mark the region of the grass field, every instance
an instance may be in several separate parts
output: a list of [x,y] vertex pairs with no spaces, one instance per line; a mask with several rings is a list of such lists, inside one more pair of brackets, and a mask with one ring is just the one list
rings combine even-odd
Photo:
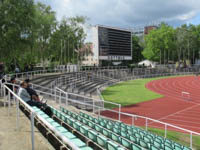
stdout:
[[[162,97],[162,95],[155,93],[145,88],[145,84],[151,81],[160,79],[165,78],[170,78],[168,77],[161,77],[159,78],[154,78],[142,79],[134,80],[123,82],[117,84],[106,88],[102,93],[104,100],[118,103],[122,105],[123,106],[125,106],[151,100],[154,99]],[[168,138],[181,144],[185,145],[189,147],[190,136],[191,135],[173,131],[167,131],[167,138]],[[198,136],[193,136],[193,143],[194,149],[199,150],[200,150],[200,137]],[[149,131],[158,135],[163,136],[165,131],[161,129],[152,128],[148,128],[148,132]],[[114,108],[114,106],[112,105],[107,105],[107,108]],[[175,76],[170,76],[173,77],[177,77]]]
[[[156,93],[149,90],[150,89],[145,88],[145,84],[153,80],[162,79],[160,78],[149,78],[145,79],[142,79],[134,80],[123,82],[117,84],[106,88],[102,93],[104,100],[118,103],[122,105],[123,106],[125,106],[151,100],[154,99],[162,97],[162,95]],[[110,107],[112,107],[111,105]]]

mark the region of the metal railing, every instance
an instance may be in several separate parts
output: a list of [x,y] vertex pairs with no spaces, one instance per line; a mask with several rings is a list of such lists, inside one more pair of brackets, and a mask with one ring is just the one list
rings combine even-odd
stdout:
[[[31,125],[31,136],[32,150],[36,149],[35,148],[35,144],[34,127],[34,118],[36,117],[43,123],[51,130],[55,133],[55,135],[59,137],[62,141],[62,142],[70,147],[75,150],[80,150],[80,148],[78,147],[67,138],[64,136],[54,127],[43,118],[39,115],[37,113],[34,109],[25,102],[15,93],[4,84],[2,85],[1,83],[1,88],[3,89],[4,93],[4,99],[6,99],[6,89],[8,92],[8,112],[10,115],[11,99],[11,94],[13,95],[16,102],[17,108],[17,116],[16,128],[19,129],[19,105],[20,103],[24,105],[25,106],[27,110],[29,110],[31,115],[30,119]],[[12,85],[15,86],[17,85]]]

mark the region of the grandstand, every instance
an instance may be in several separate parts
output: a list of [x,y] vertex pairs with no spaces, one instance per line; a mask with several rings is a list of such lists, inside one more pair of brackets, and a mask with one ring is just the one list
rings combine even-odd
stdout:
[[[132,125],[128,125],[120,121],[120,105],[119,110],[119,120],[115,120],[101,116],[101,112],[107,110],[112,112],[105,105],[106,101],[99,99],[97,90],[102,87],[115,84],[121,81],[139,78],[150,77],[154,75],[159,76],[176,74],[182,74],[186,72],[185,70],[178,71],[163,69],[137,69],[131,70],[127,68],[119,69],[120,68],[94,69],[95,68],[85,71],[81,70],[74,72],[70,72],[61,70],[56,73],[37,74],[37,71],[31,78],[32,85],[37,91],[41,95],[48,100],[47,103],[50,106],[54,116],[51,118],[37,107],[30,107],[4,84],[0,80],[1,95],[4,99],[4,103],[8,105],[8,112],[11,107],[11,95],[14,95],[14,100],[13,104],[17,109],[17,125],[19,122],[19,111],[21,111],[31,120],[32,149],[35,149],[34,144],[34,126],[38,129],[45,139],[56,149],[69,150],[67,149],[84,150],[101,150],[105,149],[110,150],[192,150],[192,144],[190,148],[165,137],[159,136],[139,127]],[[16,76],[21,77],[17,80],[25,79],[31,75],[26,73]],[[8,75],[4,78],[8,79],[12,75]],[[4,92],[8,89],[8,95]],[[188,74],[193,73],[188,70]]]

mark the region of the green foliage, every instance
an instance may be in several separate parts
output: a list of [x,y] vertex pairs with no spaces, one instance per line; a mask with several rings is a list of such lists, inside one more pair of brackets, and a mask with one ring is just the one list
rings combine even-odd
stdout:
[[139,38],[136,36],[132,36],[132,63],[136,63],[140,61],[144,58],[142,54],[143,48],[141,45]]
[[159,62],[162,64],[167,63],[170,61],[174,62],[178,61],[182,61],[185,62],[186,60],[190,60],[193,64],[195,59],[199,59],[200,41],[200,25],[195,26],[193,25],[183,25],[180,27],[176,28],[172,28],[172,27],[165,24],[161,24],[161,25],[158,29],[154,30],[152,30],[149,34],[145,36],[145,48],[143,52],[143,54],[145,58],[150,60]]
[[[42,62],[46,60],[54,61],[64,63],[69,62],[73,63],[77,62],[77,53],[75,53],[75,49],[78,49],[82,44],[85,38],[85,34],[83,30],[83,25],[87,18],[79,16],[77,17],[64,19],[60,22],[56,21],[55,13],[50,6],[47,6],[41,3],[34,3],[34,0],[4,0],[0,2],[0,42],[1,40],[0,49],[0,62],[4,62],[6,64],[6,68],[13,71],[13,67],[9,67],[12,65],[13,66],[19,65],[22,70],[26,64],[34,64]],[[64,41],[62,44],[63,51],[69,49],[69,54],[67,55],[65,54],[66,59],[61,61],[60,55],[65,55],[60,53],[61,47],[61,40],[65,41],[69,40],[69,45],[65,44],[65,49],[64,48]]]
[[144,57],[147,59],[155,61],[160,61],[162,57],[164,57],[171,53],[171,49],[172,51],[175,47],[174,40],[174,29],[171,27],[165,24],[162,24],[160,28],[155,30],[152,30],[149,34],[145,36],[145,48],[143,52]]

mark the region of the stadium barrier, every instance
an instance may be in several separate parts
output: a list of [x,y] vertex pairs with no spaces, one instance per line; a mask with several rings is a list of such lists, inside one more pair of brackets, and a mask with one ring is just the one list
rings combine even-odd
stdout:
[[[155,122],[164,125],[165,129],[165,137],[167,137],[167,131],[169,127],[175,128],[175,129],[186,132],[190,134],[190,146],[192,149],[192,136],[195,135],[200,135],[199,133],[195,132],[176,126],[156,120],[146,117],[135,115],[133,115],[121,112],[121,108],[120,107],[119,111],[112,110],[112,112],[116,113],[119,116],[117,120],[120,121],[121,121],[121,117],[122,115],[130,117],[132,117],[132,123],[134,124],[136,118],[141,118],[145,120],[145,126],[146,130],[147,130],[149,126],[147,125],[152,124],[148,122],[150,121]],[[181,75],[189,75],[195,73],[193,72],[178,72],[174,73],[170,73],[154,74],[149,75],[135,76],[124,79],[125,80],[130,80],[143,78],[158,77],[164,76]],[[54,96],[56,97],[60,97],[57,95],[55,96],[55,93]],[[46,92],[40,92],[44,94],[46,94],[45,93]],[[99,114],[101,117],[101,112]],[[95,105],[93,108],[96,107]],[[86,104],[84,105],[89,105],[87,104]],[[48,94],[50,93],[46,93],[47,94]],[[77,103],[76,101],[75,103]],[[78,103],[80,103],[79,101]]]
[[[79,148],[67,138],[58,132],[55,128],[56,127],[51,126],[46,120],[39,115],[37,113],[34,109],[25,102],[15,93],[4,84],[2,85],[1,83],[1,88],[3,89],[4,93],[4,99],[8,101],[8,113],[10,117],[11,98],[11,93],[14,97],[14,99],[16,103],[16,109],[17,113],[16,118],[16,128],[18,131],[19,127],[19,121],[20,123],[19,116],[19,105],[21,104],[25,106],[25,108],[29,110],[30,111],[30,115],[31,129],[31,136],[32,150],[35,150],[35,145],[34,128],[34,118],[36,117],[50,129],[61,139],[63,143],[69,146],[73,149],[76,150],[80,150],[80,148]],[[6,96],[6,89],[8,92],[8,96]],[[18,86],[13,84],[12,84],[14,86]]]

